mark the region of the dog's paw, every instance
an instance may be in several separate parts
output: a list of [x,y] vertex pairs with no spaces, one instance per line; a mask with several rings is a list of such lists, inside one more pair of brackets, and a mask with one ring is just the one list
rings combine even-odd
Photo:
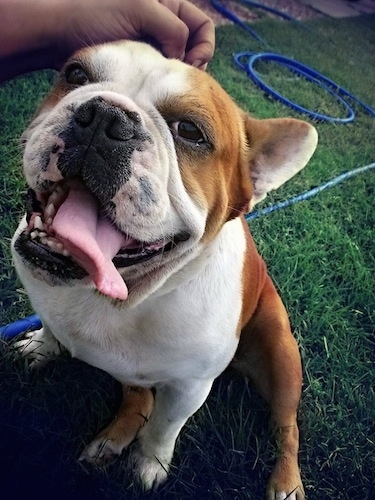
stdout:
[[285,457],[280,457],[272,474],[267,489],[267,500],[304,500],[305,496],[297,463],[293,460],[289,460]]
[[271,491],[267,497],[267,500],[304,500],[305,496],[302,489],[299,486],[290,491],[274,491],[276,490]]
[[29,362],[29,367],[32,369],[38,369],[45,365],[49,361],[55,358],[63,352],[61,346],[58,342],[51,334],[47,334],[44,328],[29,332],[23,337],[23,339],[14,343],[13,347],[19,357],[27,357]]
[[140,429],[147,419],[143,414],[147,415],[151,412],[151,408],[142,407],[137,405],[137,411],[130,411],[132,408],[131,403],[144,403],[144,401],[136,399],[140,392],[135,390],[131,391],[126,390],[126,397],[115,418],[90,444],[86,446],[79,458],[80,461],[85,461],[97,467],[105,467],[115,461],[122,453],[135,439]]
[[136,478],[141,484],[146,491],[152,489],[156,490],[167,478],[169,470],[169,466],[170,462],[163,460],[163,461],[155,455],[153,457],[149,457],[142,454],[139,449],[134,451],[132,455],[134,472]]
[[80,463],[84,461],[96,467],[101,468],[105,467],[113,463],[121,454],[124,449],[124,446],[114,440],[112,440],[105,436],[95,438],[90,444],[85,447],[79,458]]

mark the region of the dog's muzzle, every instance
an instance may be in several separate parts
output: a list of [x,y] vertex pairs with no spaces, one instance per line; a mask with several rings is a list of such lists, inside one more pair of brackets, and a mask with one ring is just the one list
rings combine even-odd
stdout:
[[66,130],[61,136],[65,145],[63,153],[59,155],[57,166],[64,178],[80,177],[87,187],[99,200],[103,205],[113,198],[118,189],[128,181],[131,175],[131,158],[134,151],[141,151],[145,149],[145,141],[150,143],[154,142],[151,136],[143,127],[141,117],[137,112],[125,110],[108,103],[102,97],[95,97],[81,105],[76,109]]

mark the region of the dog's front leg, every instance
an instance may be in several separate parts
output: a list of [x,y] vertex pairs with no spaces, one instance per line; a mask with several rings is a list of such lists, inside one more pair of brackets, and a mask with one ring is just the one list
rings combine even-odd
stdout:
[[186,381],[178,380],[175,384],[158,387],[156,392],[154,409],[149,421],[140,431],[137,446],[133,456],[135,468],[135,472],[145,489],[155,488],[166,479],[172,458],[177,437],[181,429],[189,417],[195,413],[202,405],[206,399],[212,386],[213,380],[194,380]]

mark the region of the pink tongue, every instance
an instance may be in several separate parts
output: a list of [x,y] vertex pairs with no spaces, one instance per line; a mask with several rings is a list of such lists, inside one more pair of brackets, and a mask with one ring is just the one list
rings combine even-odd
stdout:
[[127,286],[111,260],[127,242],[125,236],[114,227],[106,218],[98,216],[98,205],[95,199],[82,184],[75,183],[70,189],[68,196],[57,212],[52,225],[54,231],[76,262],[87,271],[100,292],[114,299],[126,300],[128,293]]

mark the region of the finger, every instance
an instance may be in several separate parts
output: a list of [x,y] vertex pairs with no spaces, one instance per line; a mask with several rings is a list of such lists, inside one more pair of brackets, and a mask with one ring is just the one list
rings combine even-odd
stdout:
[[[187,63],[199,68],[200,69],[206,69],[208,63],[212,58],[214,51],[214,42],[201,41],[203,42],[194,40],[193,44],[193,48],[187,51],[184,59]],[[191,45],[189,40],[189,46]]]
[[183,2],[180,6],[178,14],[179,18],[189,27],[189,36],[187,44],[187,48],[185,58],[186,62],[202,69],[204,69],[213,56],[215,45],[215,27],[213,21],[196,7],[192,4],[188,2]]
[[140,32],[144,35],[151,37],[156,41],[160,49],[166,57],[184,59],[186,47],[189,36],[189,27],[169,9],[160,3],[156,2],[150,2],[149,5],[150,10],[147,17],[139,18],[140,28]]

